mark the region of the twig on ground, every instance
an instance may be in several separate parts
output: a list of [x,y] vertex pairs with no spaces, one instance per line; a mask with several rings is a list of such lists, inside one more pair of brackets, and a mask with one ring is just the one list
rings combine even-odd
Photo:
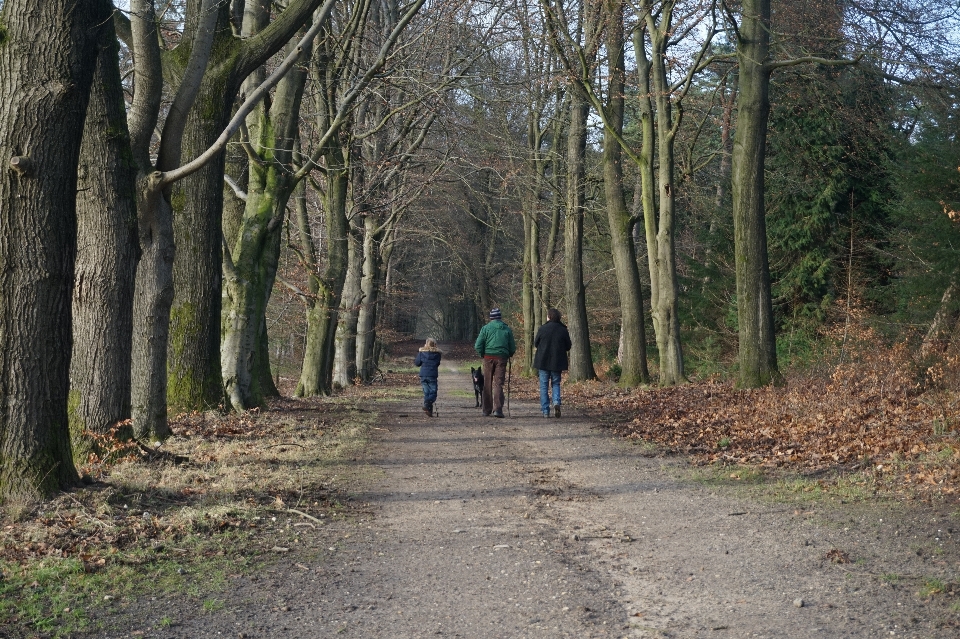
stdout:
[[78,508],[80,513],[95,523],[105,528],[114,529],[117,527],[110,523],[104,521],[87,513],[85,506],[71,495],[69,495],[70,499],[75,503]]
[[299,510],[290,508],[286,511],[294,513],[320,524],[324,523],[319,519],[305,513]]

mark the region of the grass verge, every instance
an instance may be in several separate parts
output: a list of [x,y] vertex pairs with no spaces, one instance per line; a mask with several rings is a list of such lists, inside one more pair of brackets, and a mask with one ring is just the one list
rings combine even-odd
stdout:
[[[359,458],[377,414],[358,407],[367,394],[395,395],[368,386],[332,400],[277,400],[266,411],[252,411],[243,415],[193,414],[172,421],[174,436],[138,458],[85,468],[97,480],[90,485],[39,504],[10,504],[4,507],[0,530],[0,626],[3,637],[64,637],[98,629],[141,596],[176,596],[210,615],[225,607],[220,593],[229,587],[230,577],[253,571],[287,550],[310,547],[304,526],[317,530],[333,519],[352,516],[353,505],[347,491],[349,478],[357,475]],[[158,628],[176,622],[169,614],[154,623]]]

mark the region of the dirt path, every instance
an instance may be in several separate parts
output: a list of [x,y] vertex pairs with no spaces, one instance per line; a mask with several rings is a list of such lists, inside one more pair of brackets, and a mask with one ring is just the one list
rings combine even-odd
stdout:
[[[738,500],[705,486],[680,480],[674,463],[642,456],[640,448],[614,440],[568,405],[561,419],[542,419],[537,404],[513,400],[509,419],[482,418],[469,397],[469,377],[447,366],[440,379],[439,418],[427,419],[416,402],[378,404],[381,417],[366,457],[360,461],[352,493],[370,514],[313,530],[322,549],[311,559],[292,555],[264,574],[237,579],[222,611],[186,613],[176,624],[147,636],[195,637],[544,638],[567,637],[958,637],[960,613],[952,592],[958,585],[957,517],[891,508],[851,507],[840,512],[818,504],[798,507]],[[945,592],[925,598],[916,593],[930,583]]]

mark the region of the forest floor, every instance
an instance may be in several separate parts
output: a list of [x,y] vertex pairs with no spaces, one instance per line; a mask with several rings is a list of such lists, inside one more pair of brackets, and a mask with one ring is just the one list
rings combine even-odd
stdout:
[[[535,383],[513,374],[508,418],[482,418],[476,408],[468,370],[473,356],[465,345],[445,345],[436,418],[422,414],[420,385],[410,367],[416,344],[393,349],[400,358],[382,382],[349,390],[332,400],[278,400],[266,411],[239,416],[191,415],[174,422],[176,436],[148,456],[88,469],[99,481],[41,505],[7,505],[0,531],[0,637],[384,637],[543,637],[952,637],[960,636],[960,507],[956,494],[956,449],[951,429],[930,428],[920,405],[886,376],[884,395],[860,407],[812,380],[792,380],[785,391],[741,392],[719,383],[697,383],[680,390],[624,392],[597,383],[566,387],[561,419],[540,417]],[[896,415],[903,415],[897,434],[870,438]],[[831,382],[856,387],[855,379],[834,375]]]

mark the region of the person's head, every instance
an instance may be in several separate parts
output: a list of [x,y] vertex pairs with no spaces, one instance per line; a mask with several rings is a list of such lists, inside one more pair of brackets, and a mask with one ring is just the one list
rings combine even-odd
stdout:
[[561,322],[561,315],[559,310],[555,308],[549,308],[547,311],[548,322]]
[[437,347],[437,343],[435,339],[431,338],[427,338],[425,342],[425,348],[430,349],[436,349]]
[[489,314],[489,320],[501,320],[502,316],[500,308],[496,307],[492,308]]

